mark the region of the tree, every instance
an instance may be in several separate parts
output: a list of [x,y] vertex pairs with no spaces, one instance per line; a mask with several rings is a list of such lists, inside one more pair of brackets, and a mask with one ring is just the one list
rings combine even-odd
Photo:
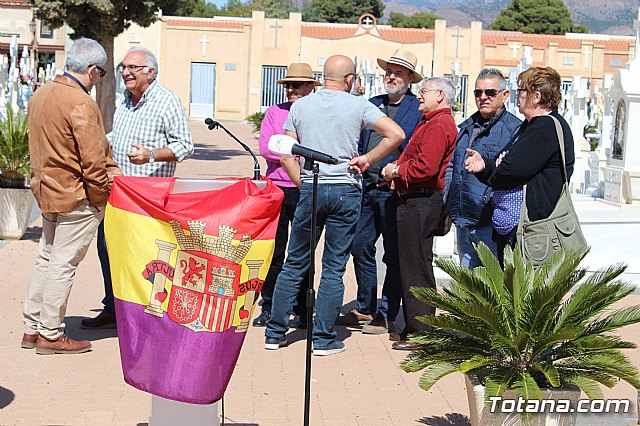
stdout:
[[244,4],[241,0],[229,0],[226,6],[221,9],[221,15],[230,16],[251,17],[253,11],[260,10],[265,12],[265,17],[270,18],[288,18],[290,12],[297,10],[297,6],[290,0],[254,0]]
[[428,13],[418,13],[411,15],[406,15],[396,12],[392,12],[389,17],[388,24],[393,27],[410,28],[434,28],[436,19],[441,19],[441,17]]
[[251,17],[253,11],[259,10],[264,11],[267,18],[287,18],[290,12],[299,10],[299,2],[294,0],[254,0],[246,3],[241,0],[228,0],[227,4],[219,8],[214,5],[203,0],[187,0],[179,7],[174,12],[176,16],[182,16],[205,17],[210,18],[217,16]]
[[493,30],[516,31],[520,31],[524,33],[549,34],[563,34],[567,32],[579,32],[583,33],[588,32],[588,28],[582,25],[577,25],[572,22],[570,14],[562,0],[513,0],[506,9],[502,10],[496,19],[488,28]]
[[[65,23],[74,30],[72,38],[88,37],[96,40],[102,45],[107,54],[107,62],[103,68],[110,70],[114,69],[113,49],[115,37],[124,31],[134,22],[144,27],[151,25],[158,18],[156,14],[160,8],[169,15],[190,1],[161,0],[157,1],[123,0],[118,1],[102,0],[61,0],[57,1],[37,0],[30,0],[37,7],[35,15],[51,28],[58,28]],[[113,117],[115,110],[115,75],[109,71],[106,76],[96,85],[97,100],[104,122],[106,132],[111,132]]]
[[202,17],[211,18],[217,15],[221,15],[221,9],[218,9],[216,5],[211,3],[206,2],[203,0],[188,0],[183,2],[174,12],[175,16],[196,17]]
[[381,17],[385,7],[383,2],[379,0],[312,0],[304,10],[302,15],[303,21],[312,22],[347,23],[357,23],[360,16],[366,13],[370,13],[377,18]]

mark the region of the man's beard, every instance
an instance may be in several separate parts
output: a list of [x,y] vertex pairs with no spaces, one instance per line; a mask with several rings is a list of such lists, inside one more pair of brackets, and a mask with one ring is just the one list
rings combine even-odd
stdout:
[[385,81],[384,85],[385,91],[390,95],[394,96],[398,95],[402,95],[406,93],[408,88],[408,84],[404,82],[400,84],[396,82],[396,84],[395,88],[391,88]]

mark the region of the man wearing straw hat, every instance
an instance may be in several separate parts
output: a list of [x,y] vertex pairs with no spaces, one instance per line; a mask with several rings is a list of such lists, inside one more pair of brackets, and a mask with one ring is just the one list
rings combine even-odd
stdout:
[[[357,295],[357,303],[354,309],[337,319],[337,324],[348,325],[364,325],[362,332],[366,334],[382,334],[388,332],[390,340],[399,340],[395,324],[395,319],[399,311],[401,298],[401,288],[396,229],[395,213],[398,197],[380,173],[386,164],[397,159],[406,146],[422,116],[418,110],[419,102],[410,90],[410,83],[419,83],[423,77],[416,71],[417,59],[414,54],[403,49],[399,49],[386,61],[379,57],[377,63],[385,71],[384,87],[387,94],[374,97],[369,100],[400,126],[405,134],[405,139],[399,147],[370,167],[363,175],[363,197],[360,217],[358,222],[352,249],[353,260],[358,288]],[[386,268],[381,305],[377,306],[377,284],[376,243],[381,234],[383,238],[384,254],[383,258]],[[359,148],[362,154],[369,152],[377,146],[383,136],[369,129],[361,133]]]
[[[254,326],[264,327],[271,314],[273,293],[276,280],[281,271],[284,261],[289,232],[289,225],[292,221],[301,192],[291,180],[281,165],[280,157],[272,153],[268,148],[268,143],[271,136],[278,134],[285,134],[284,125],[288,116],[291,105],[299,99],[312,93],[315,87],[322,84],[314,79],[311,66],[306,63],[291,63],[287,71],[287,75],[276,83],[283,85],[286,92],[287,102],[271,106],[266,112],[260,128],[259,146],[261,155],[266,159],[267,167],[266,177],[270,178],[284,193],[278,225],[276,232],[274,252],[271,264],[263,285],[261,293],[263,301],[261,314],[253,322]],[[298,327],[306,327],[306,321],[304,317],[306,313],[305,305],[306,285],[302,285],[300,289],[294,311],[299,316]],[[308,283],[308,279],[305,278],[304,283]]]

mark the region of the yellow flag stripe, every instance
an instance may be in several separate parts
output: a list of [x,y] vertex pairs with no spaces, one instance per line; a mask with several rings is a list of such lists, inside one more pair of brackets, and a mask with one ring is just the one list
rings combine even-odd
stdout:
[[[171,266],[175,267],[179,244],[169,224],[159,220],[120,209],[109,205],[105,214],[105,233],[110,262],[114,295],[118,299],[143,305],[149,304],[152,287],[152,282],[144,278],[142,274],[149,262],[158,259],[159,248],[158,243],[167,242],[175,245],[176,249],[172,250],[169,262]],[[244,260],[240,263],[242,267],[240,279],[241,283],[248,280],[248,268],[245,263],[246,260],[265,260],[259,269],[258,276],[263,281],[267,274],[273,253],[274,240],[254,240],[251,247]],[[172,282],[167,278],[165,285],[167,296],[162,305],[163,311],[167,309]],[[239,296],[237,302],[241,306],[244,302],[244,296]]]

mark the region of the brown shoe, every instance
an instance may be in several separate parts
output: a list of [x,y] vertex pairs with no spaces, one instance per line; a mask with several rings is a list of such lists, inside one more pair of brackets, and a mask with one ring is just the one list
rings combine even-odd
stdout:
[[395,332],[390,332],[389,335],[389,340],[394,342],[398,342],[398,341],[402,340],[399,333]]
[[411,351],[416,350],[421,348],[421,345],[417,343],[410,342],[406,340],[401,340],[394,342],[392,345],[392,349],[399,350],[404,350]]
[[85,329],[113,329],[117,328],[116,317],[103,311],[95,318],[87,318],[82,320],[80,324],[80,328]]
[[56,340],[52,341],[40,336],[38,337],[36,345],[36,354],[44,355],[55,354],[72,354],[83,353],[91,350],[92,346],[90,342],[86,340],[80,341],[74,341],[63,334]]
[[21,344],[21,348],[26,349],[32,349],[36,347],[36,343],[38,339],[39,335],[40,334],[30,334],[24,333],[22,339]]
[[369,324],[373,320],[373,316],[369,314],[361,314],[358,310],[354,309],[345,315],[341,315],[337,317],[335,324],[338,325],[348,325],[355,326]]
[[377,317],[367,325],[364,325],[362,329],[362,333],[367,334],[383,334],[389,332],[396,332],[396,326],[394,321],[388,321],[384,318]]

